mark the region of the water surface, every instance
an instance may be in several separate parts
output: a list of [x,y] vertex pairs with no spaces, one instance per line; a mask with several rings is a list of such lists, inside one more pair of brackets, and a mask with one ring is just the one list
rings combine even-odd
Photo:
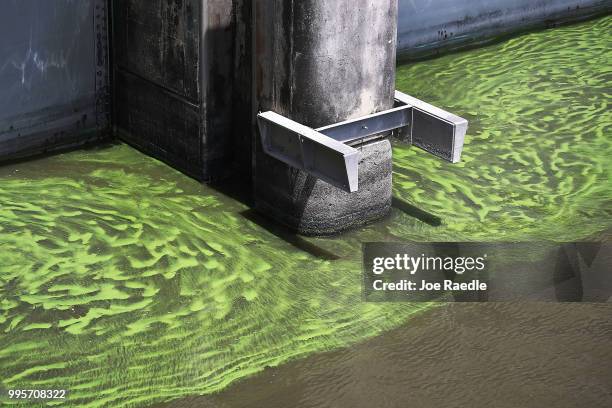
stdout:
[[611,141],[612,114],[609,108],[612,52],[612,18],[526,35],[497,45],[398,68],[398,89],[470,119],[462,163],[451,166],[407,145],[394,145],[394,212],[382,222],[336,238],[320,239],[295,238],[265,228],[253,219],[245,205],[121,144],[68,153],[0,168],[0,385],[6,388],[70,389],[69,404],[75,406],[144,406],[185,396],[207,394],[225,389],[230,383],[293,359],[354,344],[410,322],[410,318],[432,306],[424,304],[365,304],[360,297],[360,244],[365,241],[430,240],[578,240],[596,235],[612,226]]
[[307,408],[404,408],[408,407],[431,408],[445,407],[454,408],[474,407],[519,408],[609,408],[612,404],[612,318],[609,304],[497,303],[453,303],[418,316],[407,324],[375,338],[350,347],[318,354],[277,367],[264,370],[261,374],[240,382],[217,394],[186,398],[160,405],[155,408],[250,408],[255,407],[278,408],[294,407]]

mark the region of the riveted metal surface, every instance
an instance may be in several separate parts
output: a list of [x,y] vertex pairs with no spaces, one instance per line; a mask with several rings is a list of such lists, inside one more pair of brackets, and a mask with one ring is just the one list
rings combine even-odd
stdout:
[[84,0],[76,2],[69,0],[22,0],[2,2],[0,17],[0,161],[78,145],[104,137],[107,133],[109,122],[108,17],[106,0]]

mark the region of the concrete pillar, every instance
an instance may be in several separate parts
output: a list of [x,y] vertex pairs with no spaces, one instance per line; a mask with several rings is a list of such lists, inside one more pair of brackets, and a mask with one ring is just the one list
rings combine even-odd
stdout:
[[[254,69],[253,94],[255,111],[271,110],[303,124],[314,128],[392,108],[395,79],[397,0],[256,0],[253,9],[254,31]],[[390,142],[384,138],[358,146],[362,156],[359,168],[359,191],[354,193],[345,192],[266,155],[257,136],[253,148],[254,205],[261,211],[301,233],[311,235],[330,234],[374,220],[387,214],[391,205],[392,156]]]

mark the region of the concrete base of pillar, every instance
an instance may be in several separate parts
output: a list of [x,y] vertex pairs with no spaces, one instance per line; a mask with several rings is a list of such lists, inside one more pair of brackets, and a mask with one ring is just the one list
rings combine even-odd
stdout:
[[392,201],[392,151],[390,141],[383,139],[357,147],[362,155],[359,166],[359,188],[357,192],[348,193],[303,172],[292,168],[268,156],[264,159],[266,163],[257,167],[255,198],[255,206],[259,211],[303,235],[330,235],[371,222],[387,215],[390,210]]

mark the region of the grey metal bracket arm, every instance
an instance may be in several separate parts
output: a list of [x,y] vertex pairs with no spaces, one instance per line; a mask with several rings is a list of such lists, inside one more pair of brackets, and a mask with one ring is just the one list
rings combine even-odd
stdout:
[[434,155],[452,163],[458,163],[463,149],[464,140],[469,122],[465,119],[406,94],[395,90],[395,101],[411,108],[411,123],[408,132],[402,132],[400,139],[416,146]]
[[265,153],[291,166],[305,171],[316,177],[348,192],[355,192],[358,188],[358,167],[360,156],[359,151],[350,145],[393,131],[403,140],[445,160],[455,163],[459,161],[468,122],[464,119],[398,91],[395,91],[395,106],[391,109],[362,117],[345,121],[315,129],[306,126],[271,111],[259,113],[257,119]]
[[358,166],[360,155],[358,150],[322,134],[313,129],[298,123],[274,112],[270,111],[258,114],[258,124],[265,153],[291,166],[305,171],[337,187],[349,192],[355,192],[358,188]]

